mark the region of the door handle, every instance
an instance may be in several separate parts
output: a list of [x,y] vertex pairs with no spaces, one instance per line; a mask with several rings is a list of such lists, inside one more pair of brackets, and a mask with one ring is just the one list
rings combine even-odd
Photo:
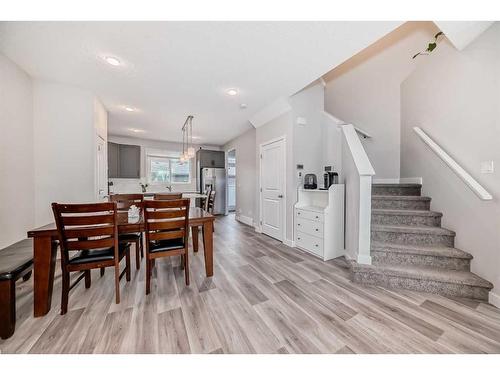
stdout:
[[278,195],[278,198],[283,198],[283,195],[279,194],[281,195]]

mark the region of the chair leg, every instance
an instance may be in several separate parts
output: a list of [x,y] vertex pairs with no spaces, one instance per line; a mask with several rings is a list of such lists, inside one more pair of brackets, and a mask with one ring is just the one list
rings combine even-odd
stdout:
[[186,248],[186,252],[184,256],[184,264],[185,278],[185,282],[187,286],[190,284],[189,273],[189,266],[188,255],[188,251]]
[[186,256],[182,255],[181,256],[180,268],[181,270],[185,268],[185,257]]
[[136,241],[135,240],[135,245],[136,263],[136,269],[139,270],[140,268],[140,239]]
[[146,295],[150,294],[151,278],[151,274],[152,260],[148,259],[146,259]]
[[90,270],[86,270],[84,271],[85,277],[85,288],[88,289],[90,288],[91,284],[91,272]]
[[141,232],[140,237],[140,246],[141,258],[144,258],[144,254],[143,239],[143,235]]
[[12,278],[8,280],[1,280],[0,283],[0,338],[5,339],[9,338],[13,335],[15,330],[16,316],[15,288],[15,282]]
[[70,285],[70,275],[68,271],[63,270],[62,275],[62,279],[61,310],[61,315],[63,315],[67,313],[68,307],[69,291]]
[[120,302],[120,287],[119,283],[120,271],[119,263],[116,263],[115,266],[115,300],[116,304],[119,304]]
[[130,249],[129,247],[126,251],[125,257],[126,261],[126,279],[128,283],[131,279],[131,260],[130,253]]
[[104,276],[105,272],[105,268],[103,267],[101,268],[100,269],[100,275],[101,277]]
[[29,280],[30,279],[32,275],[32,271],[29,271],[28,273],[23,276],[23,281],[25,281],[25,282]]

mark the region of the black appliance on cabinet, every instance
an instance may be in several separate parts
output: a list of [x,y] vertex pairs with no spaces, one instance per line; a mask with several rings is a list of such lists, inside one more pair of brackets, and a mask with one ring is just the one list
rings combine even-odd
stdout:
[[306,174],[304,180],[304,189],[317,189],[317,179],[315,174]]

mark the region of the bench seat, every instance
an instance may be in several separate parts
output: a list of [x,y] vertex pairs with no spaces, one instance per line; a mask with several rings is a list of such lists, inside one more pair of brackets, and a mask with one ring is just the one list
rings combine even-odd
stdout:
[[6,339],[12,336],[15,330],[16,314],[15,283],[21,276],[26,281],[31,275],[33,264],[33,239],[26,239],[0,250],[0,338]]

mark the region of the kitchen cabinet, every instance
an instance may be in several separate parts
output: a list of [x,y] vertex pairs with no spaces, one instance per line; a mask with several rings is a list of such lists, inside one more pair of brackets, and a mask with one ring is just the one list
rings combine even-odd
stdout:
[[108,142],[108,174],[109,178],[140,178],[140,146],[119,144],[111,142]]
[[224,151],[203,150],[201,149],[197,151],[197,162],[198,168],[225,168],[225,155]]

